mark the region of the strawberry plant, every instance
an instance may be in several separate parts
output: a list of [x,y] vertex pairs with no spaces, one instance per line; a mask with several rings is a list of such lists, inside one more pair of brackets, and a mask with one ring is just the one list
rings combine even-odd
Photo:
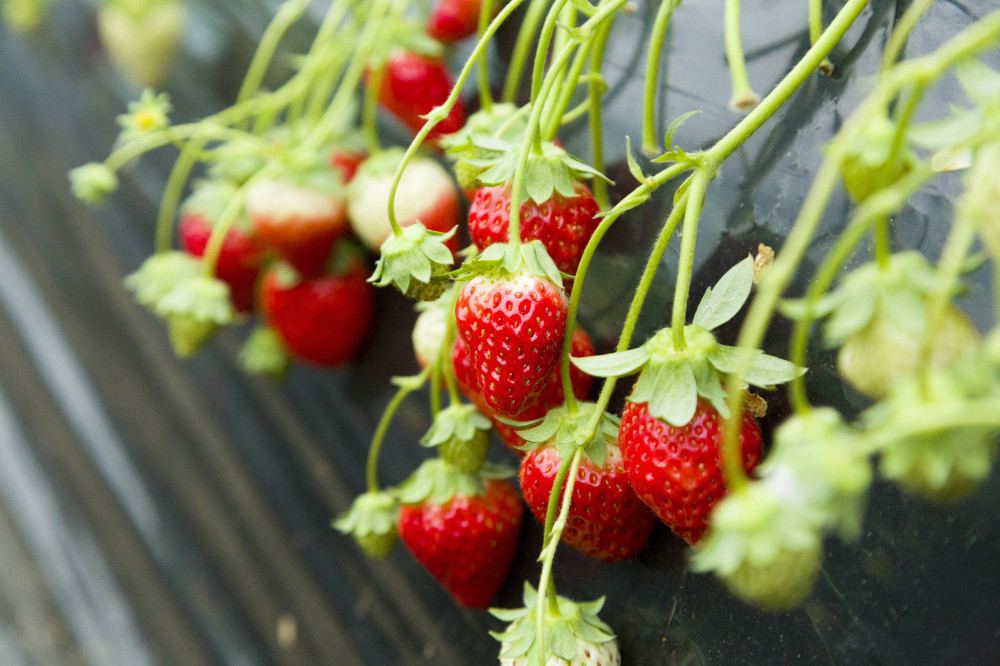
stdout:
[[[691,313],[696,259],[706,240],[699,230],[720,171],[812,79],[835,70],[830,54],[864,13],[868,0],[848,0],[825,22],[820,2],[809,3],[809,46],[766,95],[753,92],[743,54],[738,0],[727,1],[722,29],[732,82],[730,130],[696,150],[674,141],[695,110],[677,117],[659,140],[657,87],[665,33],[681,17],[678,0],[663,0],[653,12],[642,111],[641,159],[633,154],[629,137],[605,135],[605,49],[617,19],[638,9],[628,1],[436,2],[427,15],[403,0],[334,1],[294,73],[272,92],[260,88],[283,35],[310,3],[285,2],[263,37],[235,105],[199,122],[171,125],[164,98],[145,94],[123,118],[120,143],[107,159],[71,172],[73,189],[82,200],[97,203],[116,189],[122,166],[142,153],[172,142],[181,150],[163,196],[156,254],[126,280],[139,302],[166,319],[177,351],[185,356],[257,301],[266,324],[247,343],[248,366],[280,373],[287,356],[326,365],[346,364],[363,344],[374,309],[371,285],[391,286],[422,303],[413,342],[421,372],[401,378],[368,448],[367,489],[335,524],[374,556],[385,557],[398,535],[414,557],[463,607],[486,608],[501,588],[517,548],[523,506],[507,471],[488,461],[491,430],[520,455],[520,494],[543,527],[536,586],[525,583],[524,607],[491,611],[510,626],[497,634],[503,664],[619,663],[613,629],[597,617],[604,601],[575,602],[557,593],[554,569],[561,542],[604,563],[633,559],[642,552],[658,519],[687,545],[691,570],[713,573],[734,596],[765,611],[790,612],[810,596],[821,571],[827,534],[849,543],[862,534],[868,490],[879,476],[922,500],[952,502],[971,496],[989,476],[1000,447],[1000,328],[979,331],[957,301],[964,274],[985,263],[999,277],[1000,74],[980,59],[1000,45],[1000,11],[988,14],[925,55],[903,60],[904,45],[931,2],[918,0],[898,18],[877,79],[826,148],[818,173],[781,247],[739,250],[744,258],[719,273]],[[596,289],[592,268],[611,229],[649,223],[640,213],[671,193],[622,321],[598,322],[616,334],[594,346],[580,326]],[[418,443],[437,452],[398,487],[381,488],[376,471],[389,424],[405,397],[422,390],[430,393],[430,427]],[[945,170],[966,170],[939,258],[907,244],[901,228],[905,203]],[[183,190],[197,163],[228,189],[220,205],[181,208],[183,252],[172,250],[170,231]],[[863,413],[813,402],[807,370],[826,350],[836,349],[837,376]],[[640,321],[677,238],[669,315],[641,342]],[[502,86],[491,86],[490,46],[517,10],[524,8]],[[968,103],[934,120],[922,106],[932,89],[953,74]],[[609,140],[621,146],[634,187],[611,196],[603,150]],[[246,276],[235,277],[230,250],[245,216],[254,234]],[[373,271],[336,264],[352,243],[347,226],[372,252]],[[851,199],[844,222],[829,239],[820,233],[838,187]],[[557,138],[584,118],[591,135],[577,158]],[[787,359],[763,351],[770,328],[791,325]],[[453,77],[444,44],[468,38],[472,48]],[[792,413],[767,414],[770,393],[783,386]],[[415,135],[406,145],[382,145],[395,121]],[[617,381],[636,374],[621,408]],[[459,188],[471,198],[464,227]],[[465,117],[472,86],[479,110]],[[192,213],[212,219],[195,228]]]

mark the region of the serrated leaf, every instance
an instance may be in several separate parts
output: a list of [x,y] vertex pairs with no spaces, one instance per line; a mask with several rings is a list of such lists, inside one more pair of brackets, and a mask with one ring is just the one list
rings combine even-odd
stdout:
[[710,331],[725,323],[738,313],[745,303],[750,294],[753,284],[753,257],[749,254],[746,259],[738,263],[723,275],[713,288],[707,289],[697,309],[692,322]]
[[578,646],[576,638],[571,628],[565,622],[561,622],[551,627],[548,637],[548,643],[550,652],[556,656],[567,661],[574,659],[577,655],[578,650]]
[[650,413],[657,418],[677,427],[685,426],[694,415],[697,403],[697,388],[694,374],[688,361],[669,360],[667,361],[648,364],[639,377],[629,399],[633,402],[641,403],[647,402]]
[[587,357],[570,357],[571,363],[588,375],[596,377],[618,377],[634,373],[647,363],[650,357],[650,351],[644,347],[639,347],[634,349],[606,354]]

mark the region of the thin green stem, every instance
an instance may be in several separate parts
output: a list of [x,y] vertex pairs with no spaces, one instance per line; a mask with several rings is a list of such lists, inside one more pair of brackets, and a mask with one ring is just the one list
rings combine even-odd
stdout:
[[[603,173],[605,169],[604,160],[603,129],[603,107],[601,103],[602,96],[607,89],[601,72],[611,26],[607,24],[596,31],[592,47],[590,75],[588,90],[589,114],[592,151],[592,164],[598,172]],[[602,179],[595,179],[593,186],[593,191],[595,199],[602,210],[607,210],[610,206],[607,185]]]
[[366,478],[368,491],[374,493],[380,491],[377,470],[380,453],[385,436],[397,410],[408,395],[418,389],[427,379],[429,369],[425,369],[415,378],[407,378],[414,380],[405,382],[401,385],[387,406],[381,417],[374,433],[372,441],[369,447],[366,466]]
[[707,186],[712,174],[709,167],[702,166],[697,169],[689,182],[688,198],[682,230],[681,243],[671,322],[674,349],[679,351],[685,348],[684,328],[686,324],[686,312],[692,278],[698,226]]
[[258,46],[249,66],[247,72],[237,96],[236,104],[246,101],[255,95],[273,59],[275,53],[280,42],[289,28],[300,19],[302,15],[312,0],[287,0],[278,10],[261,37]]
[[182,196],[184,186],[197,159],[204,145],[204,141],[192,141],[183,148],[170,173],[161,199],[156,223],[155,242],[155,249],[157,253],[169,251],[172,246],[174,222]]
[[566,121],[564,117],[572,101],[573,95],[581,79],[582,73],[589,60],[591,44],[588,40],[578,48],[572,65],[568,71],[558,96],[549,110],[541,135],[543,140],[552,140],[556,135],[561,125]]
[[883,53],[881,69],[885,71],[896,63],[900,56],[912,31],[924,14],[936,0],[913,0],[911,4],[900,19],[893,27],[891,35]]
[[875,234],[874,243],[874,255],[878,264],[881,269],[887,269],[891,255],[890,220],[888,216],[883,216],[874,225]]
[[535,36],[545,16],[547,7],[552,0],[532,0],[518,34],[514,49],[508,69],[502,94],[502,102],[514,102]]
[[822,9],[822,0],[809,0],[809,22],[810,44],[814,46],[823,32]]
[[[301,119],[310,96],[325,88],[329,92],[333,84],[328,82],[337,78],[342,71],[342,67],[351,48],[341,40],[335,39],[335,35],[346,19],[349,10],[356,0],[333,0],[315,36],[301,71],[303,78],[311,82],[306,92],[292,100],[287,113],[288,126],[296,126]],[[321,72],[324,79],[317,80]],[[330,59],[330,51],[336,58]],[[340,36],[346,36],[345,30]]]
[[749,81],[741,39],[740,30],[740,8],[741,0],[726,0],[724,20],[726,53],[731,76],[732,90],[731,105],[738,110],[747,110],[755,105],[758,99],[751,86]]
[[[483,57],[479,59],[478,76],[478,86],[481,110],[488,113],[492,110],[494,102],[490,82],[489,61],[487,57]],[[483,0],[478,19],[477,34],[481,37],[485,34],[490,21],[494,14],[495,0]]]
[[644,86],[643,111],[642,152],[649,156],[654,156],[660,153],[660,147],[656,129],[657,87],[661,70],[660,64],[662,60],[664,43],[670,20],[679,0],[661,0],[653,25],[647,59]]

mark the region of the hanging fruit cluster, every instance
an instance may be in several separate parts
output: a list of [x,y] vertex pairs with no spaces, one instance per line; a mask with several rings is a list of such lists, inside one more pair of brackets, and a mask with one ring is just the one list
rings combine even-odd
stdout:
[[[552,559],[561,542],[605,563],[636,557],[659,519],[691,545],[691,569],[715,573],[735,595],[761,608],[787,611],[808,596],[819,571],[825,534],[853,540],[861,531],[867,491],[876,472],[915,495],[943,502],[967,497],[987,477],[997,456],[1000,427],[1000,328],[982,336],[953,301],[963,273],[978,255],[1000,277],[1000,141],[1000,75],[976,58],[1000,45],[1000,11],[989,14],[924,57],[897,63],[907,37],[930,2],[912,2],[886,46],[884,65],[874,88],[831,142],[798,218],[778,254],[763,246],[720,276],[687,320],[700,214],[719,168],[812,76],[833,71],[827,56],[863,11],[868,0],[847,0],[824,29],[819,3],[809,3],[812,47],[763,100],[749,86],[739,36],[739,1],[726,2],[725,33],[735,110],[747,114],[705,150],[684,150],[672,141],[684,114],[658,140],[656,87],[664,35],[680,0],[663,0],[653,18],[641,147],[663,169],[648,175],[628,152],[635,188],[612,207],[603,173],[602,60],[614,19],[637,8],[627,1],[441,0],[425,15],[404,0],[334,0],[294,73],[275,91],[259,88],[285,32],[308,8],[309,0],[288,0],[267,29],[234,105],[198,122],[171,125],[167,96],[146,91],[121,119],[122,139],[108,158],[70,173],[75,193],[96,203],[116,189],[118,169],[140,154],[171,142],[181,149],[162,200],[156,253],[125,281],[138,301],[166,320],[178,354],[193,354],[218,326],[254,318],[260,324],[242,352],[248,369],[280,374],[289,358],[328,366],[349,362],[365,339],[374,313],[375,286],[393,286],[421,303],[413,338],[420,374],[395,380],[399,390],[385,412],[370,447],[367,490],[335,524],[375,558],[386,555],[398,538],[463,607],[486,608],[507,576],[526,506],[544,526],[540,581],[525,585],[524,608],[491,612],[510,626],[499,635],[501,663],[620,663],[613,631],[598,616],[603,600],[579,604],[556,594]],[[576,318],[589,266],[605,234],[663,186],[682,180],[638,284],[615,350],[600,355]],[[892,252],[893,219],[911,195],[943,169],[969,167],[938,263],[914,251]],[[431,426],[419,443],[438,451],[397,488],[381,488],[376,468],[389,424],[405,397],[424,389],[431,394]],[[838,348],[837,367],[844,381],[872,404],[854,424],[831,407],[810,405],[805,389],[807,353],[817,344]],[[855,205],[801,299],[786,297],[835,191],[842,183]],[[681,231],[671,320],[647,340],[633,346],[636,324],[665,251]],[[488,62],[495,33],[526,4],[500,100],[493,97]],[[954,71],[968,99],[948,117],[918,124],[917,111],[932,86]],[[766,443],[756,422],[767,404],[755,392],[787,384],[794,412]],[[556,138],[562,125],[588,115],[592,134],[590,163],[570,154]],[[787,360],[766,354],[759,347],[777,311],[795,322]],[[519,473],[486,460],[492,432],[522,458]],[[408,146],[382,146],[379,121],[392,122],[416,135]],[[872,261],[846,274],[842,267],[866,237],[874,239]],[[472,50],[454,77],[445,62],[447,45],[465,40]],[[621,414],[608,412],[617,379],[636,376]],[[723,344],[717,329],[745,312],[736,344]],[[478,78],[478,111],[466,114],[462,91]],[[824,320],[822,341],[810,337],[815,320]],[[523,82],[530,92],[527,104],[514,104]],[[459,250],[466,231],[473,246]]]

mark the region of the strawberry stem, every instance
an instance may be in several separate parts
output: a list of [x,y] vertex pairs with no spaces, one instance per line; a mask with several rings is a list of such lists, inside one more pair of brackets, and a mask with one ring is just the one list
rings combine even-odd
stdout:
[[514,102],[535,35],[545,15],[546,7],[551,0],[532,0],[518,34],[502,94],[502,102]]
[[671,323],[674,348],[679,351],[685,348],[684,328],[686,324],[686,312],[693,270],[698,224],[711,169],[707,166],[700,166],[691,177],[682,230],[680,254],[674,297]]
[[726,53],[731,75],[732,87],[732,95],[730,104],[737,110],[744,111],[756,105],[758,99],[749,82],[740,34],[740,10],[741,0],[726,0],[724,19]]
[[899,58],[913,29],[935,0],[913,0],[898,21],[893,22],[891,35],[884,49],[881,67],[881,71],[884,72],[894,65]]
[[205,140],[196,140],[186,145],[181,151],[170,173],[161,199],[156,222],[155,241],[155,252],[168,252],[172,246],[174,222],[179,204],[181,200],[184,186],[205,144]]
[[[601,75],[601,70],[611,27],[610,22],[597,30],[592,47],[590,77],[588,89],[588,97],[592,152],[592,164],[599,173],[605,173],[603,134],[603,111],[601,99],[605,89],[604,81]],[[602,178],[595,178],[592,189],[596,200],[601,210],[606,210],[610,208],[607,184]]]
[[[810,44],[814,46],[822,34],[823,30],[822,9],[822,0],[809,0],[809,20]],[[830,74],[833,70],[833,64],[825,57],[819,67],[820,71],[825,74]]]
[[415,377],[408,378],[400,384],[399,388],[390,401],[381,416],[368,451],[366,466],[366,474],[367,488],[369,492],[378,492],[380,489],[377,470],[380,451],[390,424],[398,408],[409,394],[418,389],[427,379],[431,368],[425,368],[420,374]]
[[[488,57],[479,58],[478,77],[478,84],[480,105],[483,111],[489,114],[492,110],[494,103],[490,82]],[[494,13],[495,0],[483,0],[478,18],[477,33],[481,39],[485,35],[491,19]]]
[[656,156],[660,151],[659,139],[656,132],[656,112],[657,86],[661,69],[660,64],[662,59],[664,42],[671,17],[680,0],[661,0],[652,28],[650,45],[648,49],[644,90],[643,117],[642,152],[649,156]]

